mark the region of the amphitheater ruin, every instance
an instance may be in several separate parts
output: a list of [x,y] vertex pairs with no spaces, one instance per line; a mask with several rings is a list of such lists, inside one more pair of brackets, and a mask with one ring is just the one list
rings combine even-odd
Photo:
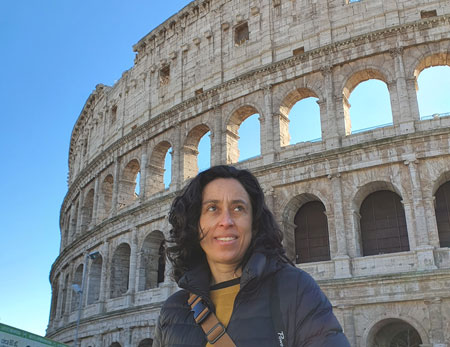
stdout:
[[[251,170],[261,182],[269,204],[283,230],[286,250],[297,266],[312,274],[327,294],[352,346],[450,346],[450,116],[437,114],[429,118],[419,114],[416,81],[425,68],[450,65],[450,1],[440,0],[304,0],[195,0],[134,44],[135,63],[113,86],[98,84],[84,105],[70,138],[68,189],[60,213],[61,250],[51,269],[52,301],[47,337],[72,345],[80,312],[78,343],[83,347],[151,347],[155,324],[162,302],[178,288],[170,278],[170,264],[164,263],[164,238],[168,236],[167,214],[173,197],[198,171],[199,140],[210,136],[210,165],[231,164]],[[388,91],[392,121],[364,131],[353,132],[349,96],[363,81],[380,80]],[[317,98],[320,138],[291,144],[290,111],[297,102],[310,97]],[[240,125],[253,114],[258,116],[260,143],[258,156],[240,161],[238,142]],[[171,179],[164,181],[164,163],[170,160]],[[71,289],[83,286],[83,296]]]

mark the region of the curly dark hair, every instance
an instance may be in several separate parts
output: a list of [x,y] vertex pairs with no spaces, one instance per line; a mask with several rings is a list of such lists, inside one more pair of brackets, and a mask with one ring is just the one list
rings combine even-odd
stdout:
[[233,178],[240,182],[250,198],[252,209],[252,237],[250,245],[245,254],[241,265],[245,264],[255,249],[270,256],[274,256],[285,262],[291,262],[287,259],[282,243],[282,233],[272,213],[268,208],[265,202],[264,194],[258,181],[253,174],[246,170],[241,170],[231,166],[222,165],[213,167],[198,174],[173,201],[169,215],[169,221],[172,226],[168,243],[172,245],[167,248],[166,253],[173,266],[173,278],[177,283],[184,273],[202,263],[206,263],[206,256],[200,245],[199,221],[201,212],[203,190],[206,185],[217,178]]

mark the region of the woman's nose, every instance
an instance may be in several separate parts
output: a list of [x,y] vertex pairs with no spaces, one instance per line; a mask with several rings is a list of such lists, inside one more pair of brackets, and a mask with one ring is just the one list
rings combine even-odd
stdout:
[[220,217],[220,225],[225,226],[230,226],[234,224],[234,222],[230,212],[228,209],[224,209]]

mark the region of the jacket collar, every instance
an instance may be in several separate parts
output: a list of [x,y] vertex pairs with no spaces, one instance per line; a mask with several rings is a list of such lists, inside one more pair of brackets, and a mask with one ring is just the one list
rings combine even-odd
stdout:
[[[262,279],[278,270],[280,266],[279,262],[273,258],[268,258],[265,254],[258,252],[254,252],[244,267],[241,278],[241,291],[250,291],[256,288]],[[209,291],[211,276],[210,270],[208,265],[206,262],[205,264],[201,264],[186,272],[181,278],[178,283],[179,287],[209,300]]]

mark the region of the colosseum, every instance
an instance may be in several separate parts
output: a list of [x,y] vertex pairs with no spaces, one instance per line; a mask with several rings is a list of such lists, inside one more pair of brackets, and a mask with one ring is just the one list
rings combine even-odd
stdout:
[[[134,65],[112,86],[98,84],[85,103],[70,137],[68,189],[60,212],[61,248],[51,270],[52,300],[47,337],[63,342],[88,347],[151,346],[155,324],[162,302],[178,288],[170,278],[170,265],[164,262],[164,238],[168,236],[167,212],[175,195],[198,171],[199,141],[208,135],[210,140],[210,165],[231,164],[251,170],[261,182],[268,202],[282,228],[286,250],[298,266],[313,275],[328,296],[352,346],[450,346],[450,118],[448,114],[420,117],[417,94],[417,78],[425,68],[450,65],[450,2],[446,0],[304,0],[195,0],[138,41],[133,48],[136,53]],[[359,84],[369,80],[381,80],[389,94],[392,122],[358,132],[352,130],[349,96]],[[291,144],[290,111],[297,102],[312,97],[317,99],[321,138]],[[258,118],[260,139],[258,156],[240,161],[238,131],[243,122],[255,114]],[[164,178],[166,160],[170,160],[170,180]]]

